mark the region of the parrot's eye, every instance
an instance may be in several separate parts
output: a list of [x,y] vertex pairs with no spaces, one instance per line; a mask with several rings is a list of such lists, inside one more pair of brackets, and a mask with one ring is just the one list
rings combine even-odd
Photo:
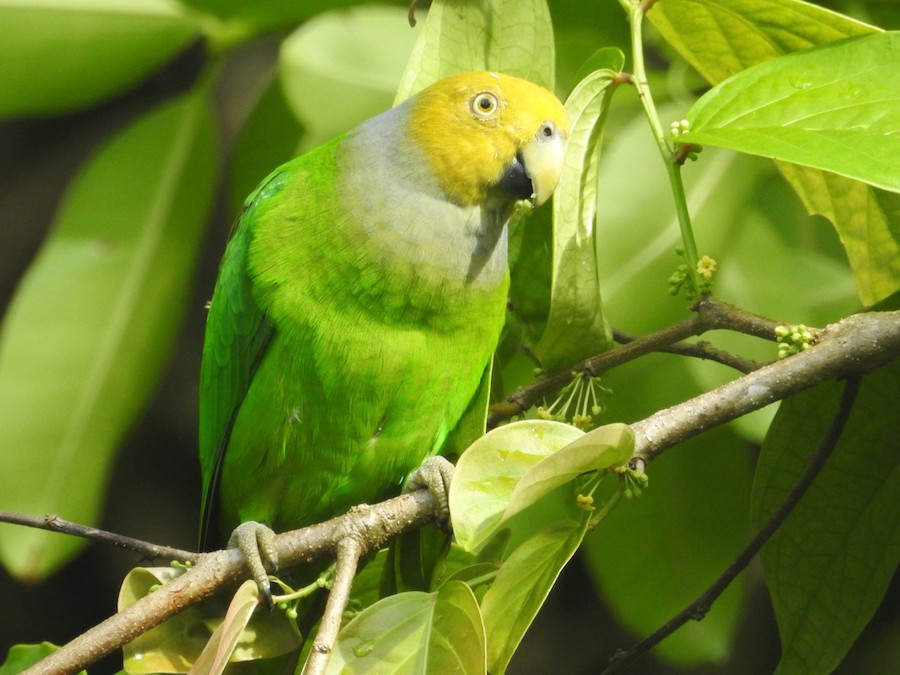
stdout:
[[497,109],[499,105],[498,99],[493,93],[487,92],[481,92],[474,97],[471,102],[471,108],[474,113],[480,116],[488,116],[494,113]]

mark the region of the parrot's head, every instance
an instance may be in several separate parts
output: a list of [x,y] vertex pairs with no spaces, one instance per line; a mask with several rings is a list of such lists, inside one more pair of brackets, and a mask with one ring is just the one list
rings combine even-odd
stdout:
[[519,199],[532,199],[537,206],[548,199],[558,183],[562,167],[569,124],[564,106],[551,92],[526,80],[490,72],[468,72],[442,79],[418,93],[411,103],[410,124],[411,134],[422,150],[439,185],[449,198],[462,206],[497,205],[506,208]]

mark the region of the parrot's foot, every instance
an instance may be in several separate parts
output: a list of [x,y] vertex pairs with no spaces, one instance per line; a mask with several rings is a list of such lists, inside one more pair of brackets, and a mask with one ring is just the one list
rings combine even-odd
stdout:
[[235,528],[228,541],[228,548],[238,548],[243,554],[253,579],[264,597],[270,610],[274,607],[270,583],[268,577],[267,567],[274,573],[278,571],[278,564],[277,555],[274,544],[275,535],[274,531],[264,524],[253,521],[246,521]]
[[436,502],[435,513],[439,524],[449,526],[450,517],[449,500],[449,490],[455,468],[451,462],[442,456],[431,456],[424,461],[421,466],[412,473],[407,484],[407,492],[423,488],[427,488]]

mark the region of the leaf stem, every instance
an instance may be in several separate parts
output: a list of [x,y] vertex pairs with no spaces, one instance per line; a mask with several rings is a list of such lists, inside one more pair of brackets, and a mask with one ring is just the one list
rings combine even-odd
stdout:
[[701,281],[697,269],[697,265],[699,258],[681,173],[681,164],[676,160],[675,151],[666,138],[650,89],[647,78],[643,52],[642,25],[644,15],[653,6],[653,2],[622,2],[628,12],[631,31],[633,68],[632,82],[636,89],[666,168],[671,186],[680,229],[684,254],[693,288],[696,294],[700,295]]

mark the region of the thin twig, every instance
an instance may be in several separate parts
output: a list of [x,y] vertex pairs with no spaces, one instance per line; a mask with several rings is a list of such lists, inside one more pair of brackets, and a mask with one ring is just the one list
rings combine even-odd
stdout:
[[359,560],[366,550],[364,543],[355,535],[343,537],[337,546],[335,575],[318,631],[303,671],[303,675],[321,675],[325,672],[340,630],[344,611],[348,603]]
[[571,380],[573,371],[589,371],[596,376],[614,367],[666,346],[703,332],[698,316],[694,315],[674,325],[638,339],[622,347],[597,355],[566,369],[547,374],[534,382],[518,389],[503,402],[490,406],[486,427],[492,428],[502,421],[524,412],[538,401],[561,388]]
[[41,517],[33,516],[5,511],[0,511],[0,522],[15,524],[82,537],[110,544],[136,552],[153,559],[161,559],[185,562],[195,562],[201,554],[162,545],[159,545],[92,527],[81,525],[64,519],[52,514]]
[[602,675],[611,675],[624,669],[639,656],[649,650],[690,620],[702,620],[708,612],[712,604],[747,566],[785,520],[809,488],[827,461],[838,442],[848,420],[861,385],[861,376],[855,375],[847,378],[835,416],[826,434],[818,447],[812,455],[806,468],[781,505],[720,577],[696,600],[656,631],[628,649],[618,651],[610,660]]
[[740,309],[709,296],[704,296],[694,306],[695,314],[673,325],[647,335],[639,337],[623,346],[589,358],[570,367],[548,374],[534,382],[519,388],[503,402],[490,406],[486,427],[492,428],[502,421],[524,412],[543,398],[559,390],[571,380],[572,372],[585,371],[597,375],[651,352],[658,351],[676,344],[690,337],[698,336],[710,330],[726,329],[744,333],[772,341],[776,340],[775,328],[780,324],[772,320]]
[[[694,343],[681,342],[658,349],[657,351],[717,362],[732,368],[744,374],[751,372],[765,365],[752,359],[748,359],[716,347],[707,341],[702,340]],[[621,344],[631,343],[641,337],[621,330],[613,330],[614,340]]]

